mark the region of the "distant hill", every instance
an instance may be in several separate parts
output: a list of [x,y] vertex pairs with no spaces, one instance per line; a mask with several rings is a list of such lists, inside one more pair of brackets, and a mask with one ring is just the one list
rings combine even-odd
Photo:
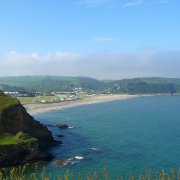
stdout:
[[24,91],[40,91],[44,92],[61,91],[72,91],[72,89],[81,87],[82,88],[86,90],[92,90],[96,91],[101,90],[104,85],[104,83],[95,79],[87,77],[68,77],[50,76],[22,76],[18,77],[0,77],[0,89],[1,89],[5,91],[11,90]]
[[44,92],[51,92],[56,91],[65,92],[72,91],[77,88],[82,88],[83,91],[94,93],[119,93],[140,94],[147,94],[168,93],[172,94],[176,93],[180,93],[180,79],[176,78],[161,78],[157,77],[141,78],[126,79],[120,80],[102,81],[87,77],[72,77],[50,76],[18,76],[16,77],[0,77],[0,89],[6,91],[30,92],[34,91],[35,92],[39,91]]
[[113,93],[121,93],[119,92],[126,93],[135,94],[140,93],[145,94],[149,94],[168,93],[172,94],[176,93],[180,93],[180,79],[174,78],[136,78],[132,79],[127,79],[116,81],[111,82],[110,85],[111,88]]

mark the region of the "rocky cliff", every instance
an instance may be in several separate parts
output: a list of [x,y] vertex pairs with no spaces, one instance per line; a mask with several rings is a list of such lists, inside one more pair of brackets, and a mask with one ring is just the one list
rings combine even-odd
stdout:
[[1,115],[0,120],[0,122],[3,128],[3,131],[10,134],[14,135],[21,131],[27,134],[38,139],[41,146],[44,146],[51,145],[55,142],[53,138],[52,133],[43,125],[39,122],[35,120],[34,119],[33,117],[28,114],[23,106],[19,103],[15,105],[4,110]]
[[9,165],[39,160],[49,160],[52,156],[41,150],[46,146],[57,144],[57,143],[53,138],[52,134],[46,127],[36,120],[26,112],[26,110],[20,103],[17,99],[7,96],[0,92],[0,164],[1,166],[5,165]]

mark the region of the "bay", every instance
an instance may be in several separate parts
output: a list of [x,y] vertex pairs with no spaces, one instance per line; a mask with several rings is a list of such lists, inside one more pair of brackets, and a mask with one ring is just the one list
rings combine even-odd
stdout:
[[[49,152],[55,155],[55,159],[46,165],[47,170],[55,177],[57,174],[61,174],[65,172],[67,168],[76,173],[80,171],[83,175],[92,172],[90,171],[102,172],[105,166],[113,177],[120,175],[126,175],[131,174],[136,175],[150,168],[154,172],[159,171],[163,168],[169,170],[172,168],[178,169],[180,166],[180,155],[179,157],[180,147],[180,96],[151,96],[149,97],[142,97],[131,99],[109,102],[90,105],[86,105],[43,113],[35,115],[35,118],[45,124],[55,125],[64,123],[77,128],[59,129],[56,127],[48,127],[53,133],[56,140],[61,140],[63,145],[53,147],[49,149]],[[76,156],[81,156],[85,158],[84,160],[75,160],[67,167],[58,167],[55,162],[55,160],[69,159]],[[60,134],[64,135],[66,137],[60,138],[56,137]]]

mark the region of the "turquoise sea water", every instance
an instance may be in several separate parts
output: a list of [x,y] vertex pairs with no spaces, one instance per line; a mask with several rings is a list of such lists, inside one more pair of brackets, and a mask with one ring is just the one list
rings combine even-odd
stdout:
[[[180,166],[180,96],[156,96],[152,97],[143,97],[132,99],[80,106],[66,109],[47,112],[35,115],[35,118],[43,123],[54,125],[64,123],[78,128],[75,128],[62,130],[55,127],[50,127],[55,138],[61,140],[65,144],[54,147],[48,150],[56,156],[53,161],[47,164],[47,168],[53,175],[60,174],[66,170],[66,168],[56,166],[54,160],[58,159],[68,159],[75,156],[81,156],[85,157],[85,160],[75,161],[68,168],[76,173],[79,171],[84,174],[94,170],[102,173],[103,166],[106,166],[109,172],[114,176],[131,174],[136,175],[149,168],[153,171],[159,171],[163,168],[170,170],[172,168],[178,169]],[[61,138],[55,136],[62,133],[65,137]],[[92,149],[90,148],[97,148],[97,151]]]

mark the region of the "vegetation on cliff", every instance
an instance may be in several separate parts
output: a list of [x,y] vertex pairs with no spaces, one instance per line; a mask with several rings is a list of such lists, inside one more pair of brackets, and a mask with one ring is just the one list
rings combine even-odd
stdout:
[[52,145],[56,143],[53,138],[52,133],[43,125],[27,113],[25,109],[20,103],[17,99],[8,96],[0,92],[0,164],[1,166],[5,165],[16,164],[23,162],[27,162],[45,158],[49,159],[50,155],[44,153],[41,149],[45,146]]
[[10,107],[11,106],[13,106],[19,103],[17,99],[13,98],[2,93],[2,91],[0,91],[0,113],[4,112],[2,111]]

